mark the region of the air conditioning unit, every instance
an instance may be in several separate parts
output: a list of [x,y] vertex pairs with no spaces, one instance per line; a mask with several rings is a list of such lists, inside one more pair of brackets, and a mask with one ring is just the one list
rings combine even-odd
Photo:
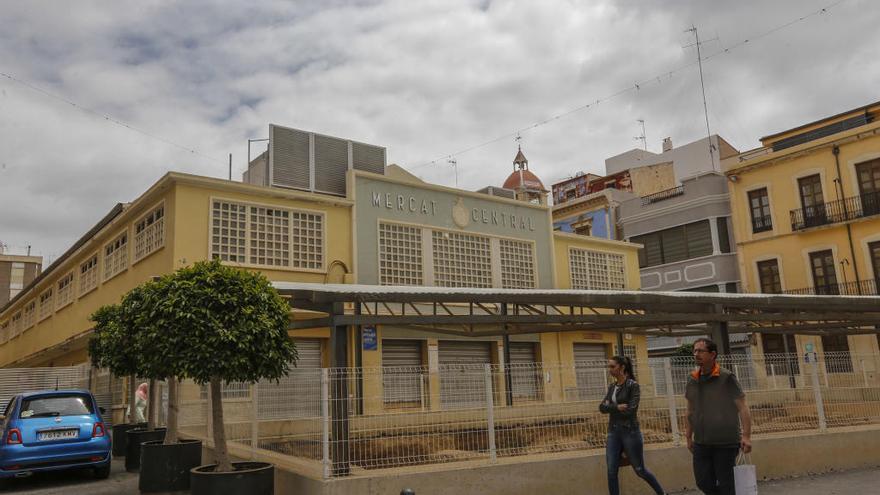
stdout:
[[244,181],[253,184],[296,189],[306,191],[343,196],[346,194],[346,174],[348,170],[360,170],[384,175],[386,163],[386,148],[306,131],[270,124],[268,150],[250,162],[248,170],[243,177]]

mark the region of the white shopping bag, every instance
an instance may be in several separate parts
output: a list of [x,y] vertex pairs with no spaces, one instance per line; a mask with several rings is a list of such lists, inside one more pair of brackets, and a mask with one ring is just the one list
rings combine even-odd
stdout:
[[734,468],[735,486],[735,491],[736,495],[758,495],[756,469],[752,463],[750,456],[746,454],[741,454],[737,460],[737,464]]

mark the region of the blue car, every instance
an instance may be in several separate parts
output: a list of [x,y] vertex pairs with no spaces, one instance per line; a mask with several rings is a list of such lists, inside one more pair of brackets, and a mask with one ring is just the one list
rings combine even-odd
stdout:
[[0,420],[2,427],[2,443],[0,447],[0,481],[7,478],[28,476],[36,472],[50,471],[74,468],[92,468],[96,477],[101,479],[109,477],[111,464],[111,440],[94,397],[88,390],[54,390],[19,394],[10,400]]

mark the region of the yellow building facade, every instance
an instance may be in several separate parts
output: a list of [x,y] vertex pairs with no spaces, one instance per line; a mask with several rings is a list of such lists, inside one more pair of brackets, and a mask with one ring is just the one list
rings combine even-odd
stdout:
[[[879,102],[762,138],[760,147],[726,160],[723,166],[729,183],[733,223],[742,285],[745,292],[764,293],[876,295],[880,276],[880,122]],[[873,354],[878,353],[878,340],[874,335],[814,337],[800,336],[786,338],[765,335],[756,342],[756,353],[804,352],[808,350]]]

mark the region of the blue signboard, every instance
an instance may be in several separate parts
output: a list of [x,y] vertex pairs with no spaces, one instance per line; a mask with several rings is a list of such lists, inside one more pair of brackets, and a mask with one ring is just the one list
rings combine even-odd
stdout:
[[377,350],[377,334],[375,326],[364,326],[362,330],[362,349],[366,351],[373,351]]

